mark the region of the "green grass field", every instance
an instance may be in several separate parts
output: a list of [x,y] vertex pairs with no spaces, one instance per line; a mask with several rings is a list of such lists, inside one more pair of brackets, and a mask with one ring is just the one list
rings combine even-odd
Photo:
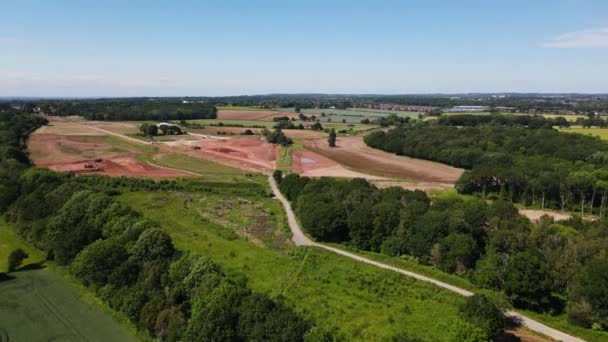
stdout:
[[[334,333],[342,340],[357,341],[386,340],[397,334],[406,334],[430,341],[446,341],[450,339],[449,328],[458,319],[457,306],[465,300],[457,295],[428,284],[362,263],[316,248],[276,247],[286,245],[277,241],[283,241],[287,236],[284,214],[278,201],[269,198],[237,196],[244,203],[250,202],[261,206],[254,210],[247,210],[234,204],[235,197],[207,194],[165,193],[161,192],[149,193],[138,192],[121,194],[118,199],[159,223],[173,238],[177,248],[207,255],[220,264],[231,273],[244,273],[249,277],[249,284],[254,290],[266,293],[273,297],[283,296],[287,304],[325,329]],[[271,224],[257,233],[275,238],[275,244],[266,242],[261,239],[252,239],[235,228],[256,221],[255,214],[263,211],[274,218],[274,229]]]
[[4,219],[0,217],[0,272],[8,272],[8,266],[7,264],[8,256],[14,249],[21,248],[30,256],[22,262],[22,267],[32,264],[41,262],[46,258],[42,252],[26,243],[21,240],[10,226],[8,226]]
[[68,275],[62,274],[57,267],[32,267],[45,259],[43,253],[21,241],[11,228],[0,218],[0,260],[2,260],[0,271],[5,271],[8,253],[17,248],[23,248],[30,256],[18,271],[11,273],[9,277],[0,278],[0,341],[133,341],[137,340],[127,327],[114,319],[111,311],[102,305],[85,289],[74,285]]
[[153,164],[192,172],[203,175],[199,178],[205,181],[221,182],[255,181],[266,186],[266,177],[259,175],[250,175],[248,176],[246,172],[239,169],[210,161],[202,158],[198,158],[182,154],[173,153],[163,155],[158,159],[152,159],[152,156],[148,155],[139,156],[138,159],[144,162],[150,162]]
[[[374,120],[380,117],[384,117],[392,115],[396,115],[402,117],[418,118],[419,112],[395,111],[370,109],[364,108],[351,108],[347,109],[301,109],[301,112],[307,116],[314,115],[324,123],[328,122],[330,120],[335,123],[341,123],[344,119],[345,123],[356,124],[360,123],[364,119]],[[295,108],[274,108],[278,111],[295,112]],[[322,113],[326,113],[324,117],[321,116]]]
[[558,129],[562,132],[569,133],[574,133],[587,135],[596,136],[602,139],[603,140],[608,140],[608,129],[604,128],[584,128],[581,126],[571,126],[573,127]]

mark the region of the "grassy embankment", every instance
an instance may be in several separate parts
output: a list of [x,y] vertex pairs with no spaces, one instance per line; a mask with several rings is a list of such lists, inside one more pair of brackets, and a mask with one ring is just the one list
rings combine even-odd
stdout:
[[135,329],[126,319],[110,309],[90,292],[69,275],[66,270],[51,263],[44,263],[44,254],[20,239],[11,227],[0,217],[0,273],[7,270],[6,260],[9,253],[14,249],[21,248],[27,252],[29,256],[17,271],[0,280],[0,323],[0,341],[37,341],[50,340],[73,341],[125,341],[146,340],[146,336],[137,336]]
[[266,293],[274,297],[283,296],[287,304],[306,317],[344,340],[383,340],[399,334],[406,334],[426,340],[445,341],[450,339],[450,327],[458,319],[457,306],[465,300],[457,295],[428,284],[388,271],[379,269],[317,248],[294,248],[288,241],[288,234],[283,211],[278,201],[268,198],[203,193],[199,194],[153,192],[155,193],[136,192],[119,195],[119,199],[159,223],[172,237],[178,249],[207,255],[220,264],[231,273],[248,275],[250,285],[254,290]]

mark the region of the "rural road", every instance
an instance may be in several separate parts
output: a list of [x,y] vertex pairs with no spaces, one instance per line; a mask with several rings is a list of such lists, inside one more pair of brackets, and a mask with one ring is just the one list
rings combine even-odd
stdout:
[[[471,296],[475,293],[425,276],[388,265],[336,248],[318,243],[308,238],[303,232],[289,203],[279,190],[275,181],[271,175],[268,180],[274,195],[283,205],[287,214],[288,222],[290,228],[293,234],[293,241],[298,246],[311,246],[318,247],[349,258],[381,268],[399,273],[426,282],[431,283],[442,288],[449,290],[463,296]],[[526,316],[520,314],[514,311],[507,311],[507,315],[513,318],[530,329],[554,339],[558,341],[569,342],[584,342],[584,340],[567,334],[547,326]]]

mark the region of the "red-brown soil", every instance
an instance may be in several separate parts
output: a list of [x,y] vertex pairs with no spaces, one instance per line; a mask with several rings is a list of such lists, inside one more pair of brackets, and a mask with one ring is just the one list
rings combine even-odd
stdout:
[[99,173],[111,176],[151,177],[156,178],[182,177],[189,176],[188,174],[151,165],[136,160],[134,156],[125,155],[123,156],[101,159],[100,163],[93,160],[85,160],[69,162],[61,162],[51,163],[38,166],[44,166],[54,171],[71,172],[79,174]]
[[[227,139],[205,139],[193,141],[178,141],[163,144],[177,149],[181,152],[195,157],[199,157],[231,166],[237,167],[249,171],[269,171],[275,169],[277,165],[279,147],[263,140],[258,136],[244,136],[240,137]],[[199,149],[194,148],[199,147]]]
[[292,152],[292,171],[308,177],[321,177],[325,176],[330,177],[361,178],[365,178],[371,180],[380,179],[380,177],[361,173],[350,170],[346,168],[334,161],[319,154],[309,151],[303,150],[300,150]]
[[363,136],[352,136],[350,137],[339,137],[337,141],[337,147],[333,148],[329,147],[325,139],[309,140],[304,143],[305,148],[322,155],[358,172],[385,177],[398,177],[415,183],[420,182],[431,183],[451,187],[462,174],[463,170],[438,163],[417,159],[399,156],[368,147],[363,141]]

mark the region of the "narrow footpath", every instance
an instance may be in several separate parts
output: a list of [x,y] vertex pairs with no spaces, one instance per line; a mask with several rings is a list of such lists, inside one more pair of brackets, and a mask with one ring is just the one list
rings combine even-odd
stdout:
[[[289,203],[279,190],[274,179],[270,176],[268,180],[274,195],[282,204],[287,214],[288,223],[293,235],[292,241],[298,246],[312,246],[324,249],[343,256],[387,270],[393,271],[426,282],[431,283],[442,288],[449,290],[463,296],[472,296],[474,293],[458,287],[409,271],[398,268],[385,264],[342,250],[313,241],[304,234]],[[511,310],[507,314],[530,329],[554,339],[558,341],[569,342],[585,342],[583,340],[547,326],[542,323]]]

